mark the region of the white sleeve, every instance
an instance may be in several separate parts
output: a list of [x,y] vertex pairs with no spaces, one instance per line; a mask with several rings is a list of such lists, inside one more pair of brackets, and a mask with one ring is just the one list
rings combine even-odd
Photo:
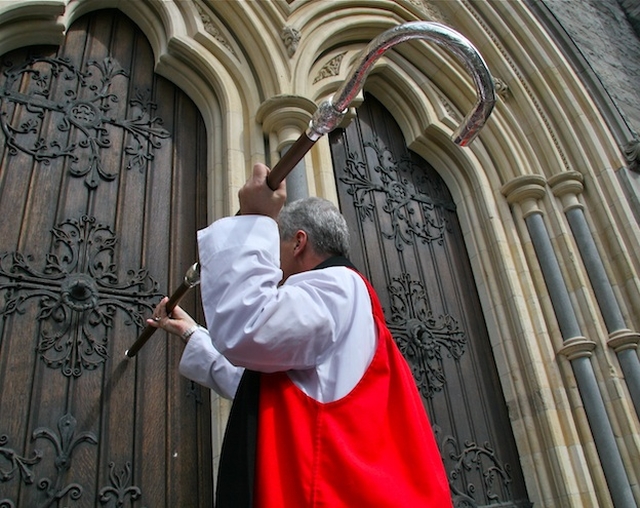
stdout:
[[200,327],[190,338],[182,355],[179,367],[180,374],[202,385],[212,389],[223,397],[230,399],[234,397],[244,369],[233,365],[216,350],[207,331]]
[[282,275],[279,265],[279,236],[276,222],[269,218],[258,216],[240,216],[220,220],[198,233],[201,270],[201,288],[203,305],[209,331],[216,349],[234,364],[262,372],[312,369],[324,360],[338,340],[344,337],[344,327],[351,325],[354,313],[353,293],[356,276],[345,280],[337,274],[344,273],[339,270],[314,270],[292,276],[279,288]]

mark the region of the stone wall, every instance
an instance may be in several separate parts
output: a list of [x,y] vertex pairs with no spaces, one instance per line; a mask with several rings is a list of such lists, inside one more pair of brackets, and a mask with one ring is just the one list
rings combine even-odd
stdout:
[[640,132],[640,40],[630,21],[634,5],[637,11],[638,2],[629,0],[544,0],[544,2],[573,40],[601,82],[631,130],[636,133]]
[[640,2],[637,0],[618,0],[635,31],[636,35],[640,36]]
[[578,68],[586,86],[590,89],[619,145],[627,160],[627,167],[615,168],[636,221],[640,222],[640,2],[636,0],[541,0],[566,32],[575,47],[564,47],[568,54],[574,53],[574,65],[580,58],[575,58],[576,46],[579,55],[585,59],[580,65],[585,66],[587,70]]

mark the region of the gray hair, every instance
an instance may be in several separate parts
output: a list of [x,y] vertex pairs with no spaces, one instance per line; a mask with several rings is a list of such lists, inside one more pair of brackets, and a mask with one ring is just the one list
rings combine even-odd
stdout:
[[278,218],[281,239],[288,240],[292,238],[299,229],[307,233],[309,243],[316,254],[331,256],[347,256],[349,252],[349,231],[345,219],[337,208],[328,200],[316,197],[300,199],[286,205],[281,211]]

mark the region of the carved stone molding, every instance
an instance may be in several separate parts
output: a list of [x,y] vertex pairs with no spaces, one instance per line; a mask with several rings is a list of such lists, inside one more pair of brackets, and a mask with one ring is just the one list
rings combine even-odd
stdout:
[[499,78],[494,78],[495,85],[495,89],[498,96],[505,102],[511,95],[509,87],[506,82]]
[[637,349],[640,341],[640,334],[627,329],[625,330],[619,330],[610,334],[606,344],[613,349],[616,353],[620,353],[622,351],[630,349]]
[[448,115],[459,124],[462,121],[464,117],[452,104],[445,95],[438,90],[435,91],[442,105],[445,109]]
[[436,2],[428,0],[405,0],[409,3],[415,6],[425,15],[421,16],[425,19],[441,22],[445,23],[446,19],[440,10],[436,6]]
[[312,116],[317,108],[316,104],[312,101],[304,97],[292,95],[278,95],[264,101],[258,109],[255,120],[262,124],[263,132],[268,135],[273,133],[277,136],[278,142],[277,150],[280,151],[284,145],[288,144],[296,140],[302,132],[306,131]]
[[584,190],[584,178],[582,174],[576,171],[569,171],[553,175],[548,181],[554,195],[561,199],[565,213],[574,208],[584,208],[582,204],[579,202],[578,197]]
[[293,27],[287,26],[283,28],[281,34],[281,38],[287,50],[288,55],[291,59],[295,53],[301,39],[301,34],[299,30]]
[[222,33],[215,24],[213,19],[207,11],[199,4],[195,3],[197,9],[203,24],[205,31],[210,35],[220,44],[226,49],[235,57],[237,58],[237,54],[231,45],[227,40]]
[[329,77],[335,76],[339,75],[341,63],[343,59],[347,52],[343,52],[335,56],[326,63],[318,72],[314,79],[313,84],[318,82]]
[[545,178],[539,175],[523,175],[513,179],[502,187],[501,191],[506,198],[509,204],[519,204],[523,211],[523,219],[534,213],[543,213],[539,206],[538,202],[545,194],[545,186],[546,182]]
[[527,98],[535,109],[538,116],[535,122],[539,121],[543,124],[553,145],[546,148],[555,150],[567,171],[571,169],[568,159],[557,132],[557,126],[552,120],[538,97],[535,84],[530,78],[529,72],[516,61],[510,51],[502,40],[502,38],[491,24],[488,24],[486,19],[479,13],[482,11],[474,7],[474,0],[461,0],[461,4],[467,8],[470,15],[474,17],[479,26],[482,27],[483,34],[491,39],[494,48],[500,52],[503,62],[509,66],[510,72],[519,82],[519,90],[526,94]]
[[570,361],[583,357],[591,358],[592,352],[596,347],[598,345],[594,342],[589,340],[584,337],[575,337],[564,341],[562,347],[558,350],[558,354],[566,357]]
[[636,137],[627,143],[623,148],[624,154],[625,152],[625,157],[629,165],[629,169],[636,172],[640,172],[640,138]]

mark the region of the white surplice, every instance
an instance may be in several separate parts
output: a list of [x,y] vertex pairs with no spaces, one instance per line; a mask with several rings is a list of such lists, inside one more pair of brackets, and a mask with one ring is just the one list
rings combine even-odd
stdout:
[[282,276],[279,266],[279,235],[276,222],[268,217],[250,215],[220,219],[197,233],[201,270],[201,291],[208,331],[202,329],[193,334],[186,347],[180,363],[180,373],[228,398],[233,398],[244,368],[265,372],[286,371],[295,384],[309,396],[322,402],[331,402],[348,394],[362,377],[372,358],[376,347],[376,334],[369,295],[361,276],[351,269],[341,266],[308,271],[290,276],[285,283],[279,286]]

